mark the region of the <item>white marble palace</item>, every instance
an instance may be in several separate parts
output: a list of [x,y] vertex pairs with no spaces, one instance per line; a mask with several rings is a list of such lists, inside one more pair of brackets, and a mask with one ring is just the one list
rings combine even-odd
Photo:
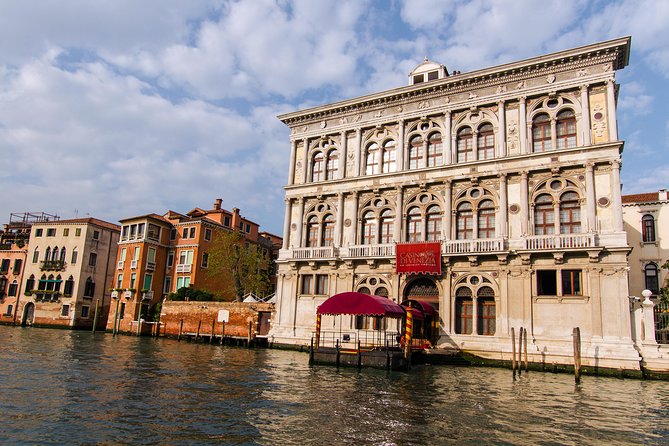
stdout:
[[[283,245],[278,262],[277,304],[271,333],[275,343],[307,345],[314,331],[317,306],[337,292],[356,291],[388,297],[397,302],[413,299],[430,302],[438,311],[438,337],[433,340],[435,347],[454,347],[484,358],[505,360],[511,357],[511,329],[527,329],[530,362],[572,364],[572,329],[581,328],[583,365],[638,370],[640,357],[631,338],[627,256],[630,250],[623,227],[620,174],[623,143],[618,137],[616,118],[617,86],[614,73],[628,64],[631,38],[626,37],[462,74],[427,59],[410,73],[408,86],[278,116],[291,130],[290,170],[287,187]],[[404,270],[396,254],[403,245],[434,246],[436,241],[441,262],[435,270]]]

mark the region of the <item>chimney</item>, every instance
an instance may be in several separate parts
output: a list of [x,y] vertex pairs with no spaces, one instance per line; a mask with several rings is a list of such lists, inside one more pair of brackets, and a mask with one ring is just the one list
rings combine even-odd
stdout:
[[668,192],[666,188],[661,188],[663,189],[659,189],[658,196],[658,200],[660,200],[664,201],[669,200]]
[[222,200],[221,198],[217,198],[215,201],[213,210],[221,210]]

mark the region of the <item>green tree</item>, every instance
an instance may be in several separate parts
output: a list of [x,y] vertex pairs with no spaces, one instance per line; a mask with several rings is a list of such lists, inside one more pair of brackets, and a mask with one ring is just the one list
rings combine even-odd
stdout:
[[[208,265],[206,274],[209,291],[217,293],[222,292],[224,296],[234,296],[234,301],[241,301],[244,295],[251,292],[257,295],[266,295],[271,289],[271,285],[269,272],[270,268],[270,258],[258,245],[247,241],[241,233],[234,231],[217,231],[208,252]],[[217,289],[211,289],[215,285]]]
[[175,292],[168,295],[168,300],[179,301],[212,301],[216,300],[214,295],[208,292],[200,290],[195,288],[187,287],[182,287]]
[[[659,291],[659,295],[661,302],[665,303],[669,303],[669,277],[668,275]],[[661,269],[668,270],[669,270],[669,260],[667,260],[661,267]]]

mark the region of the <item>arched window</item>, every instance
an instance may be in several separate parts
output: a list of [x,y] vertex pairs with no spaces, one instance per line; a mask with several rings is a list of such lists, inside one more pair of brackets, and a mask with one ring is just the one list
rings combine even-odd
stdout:
[[560,233],[565,234],[580,233],[581,231],[580,209],[579,198],[575,192],[572,191],[566,192],[560,197]]
[[37,263],[39,260],[39,250],[37,246],[34,250],[33,254],[32,263]]
[[494,203],[490,200],[482,200],[478,206],[478,238],[494,238],[495,234],[495,210]]
[[62,283],[62,279],[60,275],[59,275],[55,278],[54,283],[54,291],[59,292]]
[[455,332],[458,334],[472,334],[473,305],[472,302],[472,291],[467,287],[461,287],[456,290],[455,309]]
[[375,290],[375,295],[378,296],[385,297],[389,297],[389,293],[386,287],[380,287]]
[[32,292],[35,288],[35,277],[36,276],[32,275],[26,280],[25,290],[28,291]]
[[85,297],[94,297],[95,289],[95,284],[91,277],[88,277],[85,283],[84,296]]
[[439,206],[433,205],[428,208],[426,214],[426,237],[427,241],[436,241],[441,239],[441,222],[442,218],[441,211]]
[[574,112],[570,108],[559,112],[557,116],[556,129],[556,145],[558,149],[576,147],[576,120]]
[[655,225],[654,216],[646,214],[642,218],[642,236],[643,242],[656,242],[655,231]]
[[317,217],[312,215],[308,218],[307,222],[306,233],[306,242],[305,240],[306,247],[313,247],[317,246],[318,234],[318,228],[319,226]]
[[462,163],[473,160],[473,133],[471,127],[465,127],[458,131],[457,136],[457,162]]
[[366,245],[375,243],[376,239],[376,222],[374,212],[370,210],[370,211],[365,212],[362,218],[362,244]]
[[72,276],[68,276],[70,277],[65,281],[64,286],[64,294],[66,295],[70,295],[70,297],[73,293],[74,285],[74,280]]
[[51,258],[50,260],[55,261],[59,259],[59,249],[57,246],[53,249],[52,253]]
[[543,113],[538,115],[533,119],[532,126],[533,148],[533,152],[543,152],[548,150],[552,150],[551,129],[551,122],[550,118],[547,114]]
[[443,164],[443,158],[442,139],[440,133],[434,133],[429,136],[427,152],[427,163],[428,167],[439,166]]
[[8,290],[8,296],[16,296],[18,292],[18,282],[17,280],[13,280],[9,285]]
[[547,194],[542,194],[537,197],[535,201],[534,214],[534,231],[535,235],[549,235],[555,233],[555,219],[553,201],[552,197]]
[[46,261],[50,260],[51,252],[50,246],[49,248],[48,246],[45,252],[44,260]]
[[46,281],[46,290],[53,291],[55,288],[55,280],[53,274],[49,275]]
[[494,335],[496,330],[496,317],[494,293],[493,289],[488,286],[482,286],[477,293],[477,333],[480,335]]
[[389,209],[386,209],[381,212],[380,221],[380,243],[384,244],[388,244],[392,243],[393,237],[394,217]]
[[41,276],[38,284],[38,290],[46,290],[47,288],[47,278],[45,274],[41,274],[43,275]]
[[324,158],[323,153],[319,152],[313,156],[312,161],[312,182],[316,182],[324,180]]
[[412,242],[421,241],[422,237],[422,218],[420,210],[418,207],[412,207],[407,213],[407,241]]
[[473,239],[473,212],[471,203],[467,202],[464,202],[457,206],[456,221],[456,239],[460,240]]
[[396,154],[395,141],[390,140],[385,143],[383,147],[382,166],[382,173],[396,172]]
[[380,157],[378,144],[372,143],[367,147],[366,166],[366,175],[373,175],[379,173],[379,159]]
[[409,149],[409,168],[411,169],[424,168],[424,161],[423,157],[424,153],[423,141],[420,136],[415,136],[410,140]]
[[493,126],[489,123],[481,126],[478,131],[478,138],[477,147],[478,151],[477,155],[479,160],[485,160],[494,158],[494,135]]
[[337,178],[338,166],[338,154],[337,150],[331,150],[328,154],[326,166],[326,180],[333,180]]
[[60,258],[59,260],[64,263],[66,260],[66,249],[64,246],[61,250],[60,254]]
[[658,269],[657,265],[653,263],[650,263],[645,266],[644,270],[645,280],[645,288],[649,290],[655,294],[657,294],[659,290]]
[[358,289],[358,291],[359,293],[371,295],[371,292],[369,288],[365,287],[362,287]]
[[323,220],[323,225],[321,245],[322,247],[332,246],[334,242],[334,235],[335,219],[332,214],[327,214]]

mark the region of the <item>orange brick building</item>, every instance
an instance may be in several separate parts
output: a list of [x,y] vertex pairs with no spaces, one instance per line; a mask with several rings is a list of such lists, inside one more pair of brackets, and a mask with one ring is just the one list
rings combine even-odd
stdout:
[[118,250],[112,296],[114,300],[107,325],[107,330],[130,331],[136,329],[136,322],[140,316],[144,317],[155,304],[162,301],[167,295],[183,287],[195,287],[212,292],[225,300],[234,300],[234,295],[224,291],[230,286],[220,277],[213,277],[207,274],[210,250],[218,234],[235,231],[241,234],[246,243],[258,244],[268,249],[268,254],[277,250],[281,243],[281,238],[271,235],[260,235],[258,224],[241,216],[239,209],[226,210],[221,208],[222,200],[217,198],[211,210],[196,208],[185,214],[169,211],[163,215],[150,214],[120,220],[122,227]]

